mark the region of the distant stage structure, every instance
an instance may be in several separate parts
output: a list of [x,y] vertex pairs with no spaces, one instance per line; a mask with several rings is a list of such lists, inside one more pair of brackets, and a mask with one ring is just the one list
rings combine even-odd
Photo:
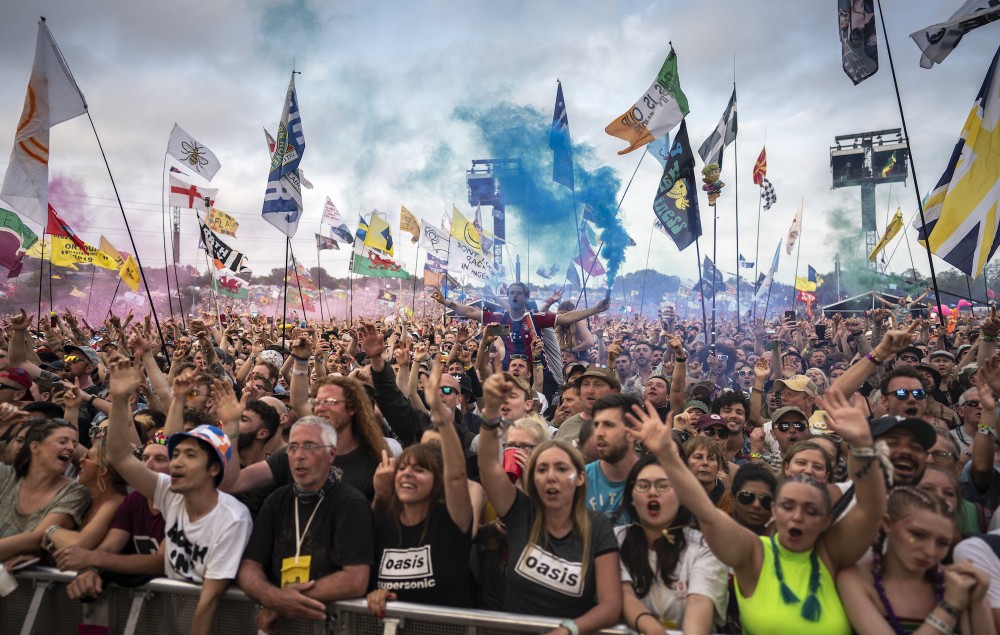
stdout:
[[524,201],[526,180],[520,159],[481,159],[472,161],[472,168],[467,171],[468,201],[471,206],[477,209],[477,218],[481,207],[487,206],[492,208],[493,225],[492,232],[495,238],[493,245],[493,255],[495,264],[499,270],[503,271],[503,249],[506,244],[506,209],[508,205],[518,205]]

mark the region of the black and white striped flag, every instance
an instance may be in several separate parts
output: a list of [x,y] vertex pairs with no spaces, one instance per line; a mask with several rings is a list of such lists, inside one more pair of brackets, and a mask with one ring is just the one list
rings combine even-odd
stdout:
[[737,135],[737,107],[736,96],[734,88],[728,105],[717,127],[699,149],[699,154],[705,164],[716,163],[721,167],[725,148],[735,140]]

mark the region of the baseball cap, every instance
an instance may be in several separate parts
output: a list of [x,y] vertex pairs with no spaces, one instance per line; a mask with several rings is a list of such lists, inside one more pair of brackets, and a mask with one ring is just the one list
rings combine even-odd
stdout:
[[708,413],[710,409],[705,402],[698,400],[689,400],[685,405],[684,409],[685,411],[692,407],[697,408],[703,411],[703,413]]
[[798,392],[804,392],[814,397],[819,393],[814,382],[805,375],[795,375],[786,379],[780,379],[774,382],[774,389],[779,390],[786,389]]
[[467,394],[471,396],[475,396],[473,390],[471,380],[465,372],[451,375],[459,382],[460,390],[463,394]]
[[567,364],[563,367],[563,373],[564,377],[567,377],[578,370],[586,372],[587,366],[580,362],[574,361]]
[[91,364],[95,366],[100,365],[100,360],[95,350],[89,346],[82,346],[71,345],[63,347],[68,355],[71,351],[77,351]]
[[896,428],[902,428],[911,431],[918,439],[925,450],[929,450],[936,443],[937,435],[933,427],[922,419],[901,417],[901,416],[886,415],[871,422],[871,431],[873,438],[877,438]]
[[605,365],[597,364],[590,364],[584,373],[575,379],[575,383],[579,386],[586,377],[594,377],[602,379],[610,385],[613,390],[620,390],[621,385],[613,369]]
[[702,414],[694,425],[695,430],[703,430],[716,425],[727,427],[727,423],[719,414]]
[[773,422],[777,422],[784,416],[790,413],[797,414],[799,419],[802,421],[808,421],[808,417],[800,408],[793,406],[786,406],[776,410],[772,415],[771,420]]
[[220,485],[224,477],[225,469],[232,454],[232,446],[228,437],[222,430],[215,426],[209,425],[200,425],[188,432],[180,432],[172,434],[167,441],[168,455],[173,456],[175,447],[186,438],[193,438],[200,442],[203,447],[207,447],[214,451],[219,460],[221,469],[215,480],[216,488]]
[[948,351],[944,350],[936,350],[931,352],[928,358],[932,360],[936,357],[945,357],[955,362],[955,355]]
[[923,360],[925,355],[924,351],[917,347],[912,345],[905,348],[897,354],[897,358],[903,354],[910,353],[916,356],[919,360]]
[[[534,398],[534,395],[532,390],[528,383],[524,380],[514,376],[508,372],[504,372],[503,375],[504,379],[513,383],[523,392],[524,392],[526,400],[530,400]],[[471,393],[471,384],[470,382],[469,387]],[[466,381],[469,381],[466,376]]]
[[29,374],[23,368],[13,367],[0,370],[0,378],[4,378],[25,389],[23,400],[28,401],[33,401],[30,389],[32,385],[32,380]]

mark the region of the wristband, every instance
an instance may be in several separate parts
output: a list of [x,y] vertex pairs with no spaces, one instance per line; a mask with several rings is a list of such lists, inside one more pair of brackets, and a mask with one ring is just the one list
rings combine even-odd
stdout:
[[760,459],[762,458],[762,454],[758,452],[751,452],[750,457],[752,459]]
[[991,336],[983,334],[981,337],[982,340],[986,342],[995,343],[997,342],[998,338],[997,336]]
[[926,623],[938,631],[947,635],[951,635],[953,633],[953,629],[932,613],[929,613],[925,619]]
[[871,362],[876,366],[880,366],[883,362],[883,360],[878,359],[871,351],[864,356]]
[[990,424],[985,424],[981,423],[977,425],[978,433],[986,435],[990,435],[992,432],[992,428]]
[[961,612],[955,607],[946,601],[945,600],[941,600],[938,605],[938,607],[945,611],[949,615],[957,620],[960,618]]
[[564,628],[572,635],[579,635],[579,628],[574,621],[569,619],[565,619],[559,623],[559,627]]
[[502,422],[502,417],[498,416],[496,418],[489,420],[484,419],[479,426],[488,430],[497,430],[500,426]]
[[675,357],[675,361],[680,362],[685,362],[687,361],[687,357]]
[[306,357],[301,357],[293,354],[289,355],[292,357],[295,363],[303,363],[308,364],[310,358]]
[[299,376],[308,376],[309,372],[305,370],[294,370],[294,368],[291,372],[292,375]]
[[652,613],[648,612],[641,612],[635,619],[633,625],[633,630],[639,632],[638,624],[642,617],[646,616],[656,617]]

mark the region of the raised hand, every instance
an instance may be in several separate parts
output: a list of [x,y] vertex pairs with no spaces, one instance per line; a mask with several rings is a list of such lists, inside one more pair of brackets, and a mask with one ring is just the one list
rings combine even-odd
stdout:
[[390,456],[387,451],[383,449],[381,462],[377,466],[373,478],[375,498],[379,500],[389,500],[392,494],[396,469],[396,459]]
[[837,434],[849,444],[854,447],[869,447],[873,445],[871,431],[865,412],[863,396],[856,394],[849,400],[838,388],[830,387],[823,397],[817,397],[817,401],[826,412],[826,422],[830,430]]
[[998,318],[997,310],[995,306],[991,306],[989,315],[982,321],[980,326],[983,336],[996,337],[1000,334],[1000,318]]
[[441,423],[445,423],[450,422],[453,417],[448,408],[443,402],[440,392],[441,378],[444,367],[440,355],[436,356],[429,375],[426,380],[424,394],[431,416],[431,420],[435,427]]
[[766,381],[771,372],[771,367],[768,359],[763,356],[759,358],[754,367],[754,374],[756,379],[762,382]]
[[9,321],[11,331],[26,331],[30,326],[32,321],[26,313],[23,308],[19,310],[19,314],[12,316]]
[[914,333],[919,331],[922,325],[922,320],[918,319],[912,322],[906,329],[892,330],[886,332],[876,349],[876,353],[880,359],[885,359],[900,352],[912,344]]
[[290,349],[292,355],[302,359],[308,359],[312,350],[311,344],[308,338],[304,337],[298,337],[292,341]]
[[628,437],[642,442],[643,446],[663,461],[678,460],[680,459],[672,434],[673,426],[673,417],[668,416],[666,423],[661,421],[655,407],[647,401],[644,409],[635,404],[630,412],[625,413]]
[[214,410],[218,418],[224,423],[229,423],[238,422],[244,410],[249,399],[249,393],[244,393],[242,400],[237,400],[233,386],[229,383],[217,379],[212,381],[211,390],[211,395],[214,405]]
[[487,378],[483,385],[483,390],[482,415],[485,420],[491,420],[499,417],[499,410],[506,399],[509,393],[513,391],[515,387],[512,382],[507,381],[501,373],[496,373]]
[[139,386],[144,380],[142,370],[132,364],[131,360],[121,353],[115,353],[107,360],[110,373],[110,388],[109,393],[112,398],[127,400],[136,393]]
[[381,359],[385,351],[385,342],[382,335],[378,331],[373,324],[364,324],[360,330],[360,343],[361,348],[369,357],[373,359],[377,358]]

